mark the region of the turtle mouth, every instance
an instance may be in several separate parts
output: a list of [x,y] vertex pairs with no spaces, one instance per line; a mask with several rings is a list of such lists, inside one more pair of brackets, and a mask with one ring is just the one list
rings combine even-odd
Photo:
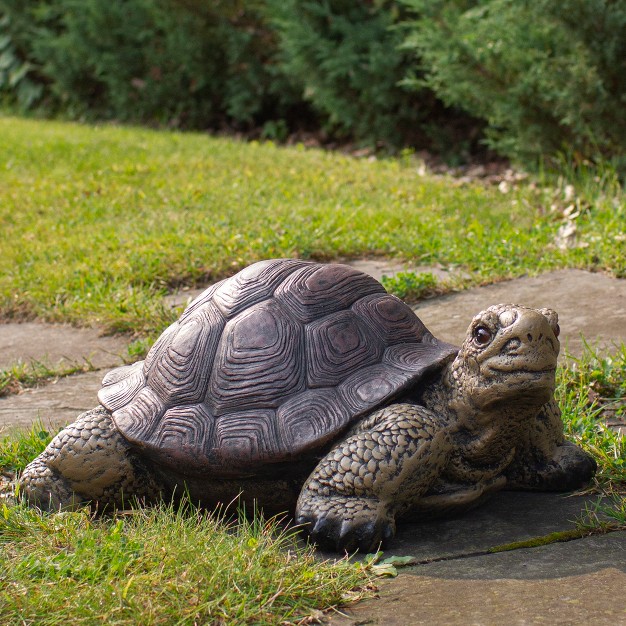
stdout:
[[524,367],[526,368],[515,367],[514,365],[506,366],[495,366],[493,365],[488,367],[491,372],[502,373],[510,375],[521,374],[531,375],[544,374],[554,374],[556,371],[556,366],[548,366],[541,368],[532,368]]

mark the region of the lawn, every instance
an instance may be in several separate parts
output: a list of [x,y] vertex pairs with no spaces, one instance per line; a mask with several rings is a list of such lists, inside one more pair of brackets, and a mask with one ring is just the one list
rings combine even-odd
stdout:
[[[460,270],[455,289],[561,267],[580,267],[626,277],[626,202],[611,172],[530,179],[509,189],[425,174],[412,157],[372,160],[321,151],[162,131],[37,121],[0,117],[0,315],[4,320],[32,318],[71,322],[152,339],[177,314],[163,306],[161,296],[182,286],[201,285],[223,277],[256,260],[272,257],[327,259],[379,255]],[[260,520],[233,526],[191,508],[175,510],[167,506],[98,519],[83,511],[47,516],[6,501],[0,508],[0,622],[10,624],[91,624],[298,623],[329,607],[358,597],[370,580],[370,569],[348,561],[323,563],[277,523]],[[593,452],[601,466],[597,488],[619,492],[626,481],[623,439],[601,425],[604,413],[624,414],[626,350],[613,355],[588,354],[560,369],[557,397],[563,409],[567,436]],[[0,472],[18,472],[48,441],[50,434],[39,429],[0,438]],[[0,371],[0,389],[11,390],[54,372]],[[406,275],[394,286],[415,293],[422,289],[448,290],[452,285],[434,285],[431,277]]]
[[[462,268],[467,286],[568,265],[626,275],[625,198],[612,181],[594,181],[591,175],[580,180],[523,184],[506,193],[480,184],[461,184],[444,177],[425,176],[410,157],[374,161],[299,147],[282,148],[269,143],[245,143],[202,135],[102,126],[98,127],[0,117],[0,214],[2,249],[0,260],[0,316],[96,324],[111,330],[153,335],[172,320],[156,297],[182,285],[200,285],[223,277],[259,258],[294,257],[321,259],[381,255],[408,259],[417,264]],[[569,223],[576,226],[575,246],[562,250],[556,245],[558,229]],[[565,183],[577,183],[574,196]]]

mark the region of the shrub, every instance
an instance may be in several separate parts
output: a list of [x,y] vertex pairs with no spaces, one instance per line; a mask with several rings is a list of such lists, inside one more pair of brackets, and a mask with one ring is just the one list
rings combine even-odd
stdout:
[[532,162],[542,155],[555,155],[561,151],[583,160],[598,157],[620,157],[626,142],[626,36],[626,4],[612,0],[532,0],[401,0],[418,15],[408,26],[407,49],[413,49],[428,70],[426,80],[419,76],[409,76],[408,83],[421,90],[426,83],[449,105],[455,105],[488,122],[488,142],[502,154]]
[[280,68],[324,119],[326,128],[330,133],[372,144],[381,141],[394,146],[424,141],[422,122],[432,114],[437,105],[432,93],[426,89],[415,95],[399,84],[404,75],[406,56],[399,48],[403,36],[393,26],[402,14],[401,6],[393,0],[376,0],[372,2],[352,2],[348,0],[268,0],[268,19],[277,30]]
[[21,110],[26,110],[40,104],[42,98],[46,92],[45,87],[47,81],[41,72],[41,68],[34,56],[32,48],[33,41],[37,39],[37,31],[47,27],[52,14],[48,9],[48,2],[40,0],[0,0],[0,93],[3,105],[16,106]]
[[[271,32],[265,26],[257,2],[235,2],[224,0],[208,3],[197,0],[139,0],[112,2],[108,0],[53,0],[23,4],[12,0],[0,0],[0,9],[9,8],[8,17],[22,26],[13,36],[30,42],[25,56],[48,79],[50,95],[74,116],[84,114],[94,117],[176,124],[191,127],[218,127],[224,123],[250,125],[265,117],[280,116],[290,105],[291,92],[272,68],[273,41]],[[36,31],[27,25],[29,19],[39,23]]]

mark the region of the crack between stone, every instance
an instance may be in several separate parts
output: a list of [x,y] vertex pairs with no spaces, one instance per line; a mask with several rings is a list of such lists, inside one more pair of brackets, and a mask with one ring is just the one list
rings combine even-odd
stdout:
[[561,543],[578,540],[587,537],[595,535],[606,534],[625,530],[624,526],[616,524],[614,525],[607,525],[600,528],[586,529],[573,529],[569,531],[559,531],[542,536],[540,536],[517,542],[512,542],[508,544],[503,544],[486,549],[460,554],[428,558],[416,561],[410,566],[426,565],[433,563],[458,560],[483,556],[498,554],[505,552],[528,548],[536,548],[557,543]]

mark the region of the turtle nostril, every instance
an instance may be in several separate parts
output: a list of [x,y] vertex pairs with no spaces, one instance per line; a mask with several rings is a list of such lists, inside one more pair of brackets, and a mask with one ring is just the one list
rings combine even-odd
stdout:
[[510,340],[506,343],[506,344],[504,348],[504,352],[510,353],[514,353],[516,351],[521,347],[521,343],[522,343],[519,339],[515,338]]
[[528,341],[530,342],[534,341],[533,340],[532,334],[528,333],[527,336]]

